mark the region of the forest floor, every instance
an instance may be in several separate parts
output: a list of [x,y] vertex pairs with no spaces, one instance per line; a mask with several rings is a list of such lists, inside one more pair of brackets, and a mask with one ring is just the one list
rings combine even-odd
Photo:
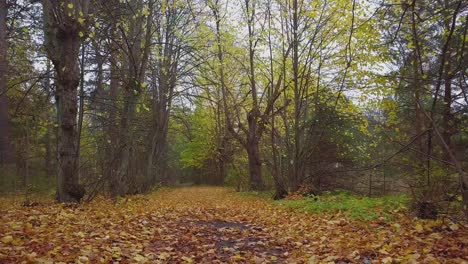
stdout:
[[468,228],[464,225],[445,222],[416,220],[399,212],[395,212],[391,220],[380,218],[365,221],[338,213],[305,213],[255,196],[236,193],[229,189],[213,187],[186,187],[171,189],[163,189],[151,194],[133,196],[113,202],[102,198],[76,206],[65,206],[48,202],[32,207],[22,207],[4,197],[0,202],[0,263],[113,263],[328,263],[467,263],[468,249]]

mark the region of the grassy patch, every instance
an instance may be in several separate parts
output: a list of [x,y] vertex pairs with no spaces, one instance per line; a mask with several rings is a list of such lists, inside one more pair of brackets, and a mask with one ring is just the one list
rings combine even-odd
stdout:
[[276,201],[275,204],[295,208],[302,211],[317,213],[323,212],[334,213],[340,212],[349,217],[365,220],[372,220],[383,216],[387,221],[392,221],[392,212],[401,210],[406,208],[409,198],[406,196],[401,195],[395,196],[371,197],[359,196],[344,192],[334,192],[332,193],[325,193],[319,196],[313,196],[298,200],[286,200]]
[[55,177],[47,177],[44,173],[38,172],[32,169],[31,174],[27,179],[25,185],[22,178],[18,176],[16,170],[13,168],[3,169],[5,170],[0,169],[0,195],[3,195],[11,193],[16,193],[19,191],[25,191],[28,189],[33,192],[39,192],[47,194],[52,190],[55,190],[55,185],[56,181]]

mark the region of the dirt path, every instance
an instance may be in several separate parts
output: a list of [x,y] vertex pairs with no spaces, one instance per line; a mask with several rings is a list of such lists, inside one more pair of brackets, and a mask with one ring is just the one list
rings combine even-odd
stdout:
[[394,262],[413,263],[465,263],[463,257],[468,255],[467,228],[460,226],[455,232],[441,223],[422,221],[414,222],[410,218],[399,216],[396,222],[384,222],[380,220],[365,223],[347,219],[337,214],[303,214],[251,196],[241,195],[224,188],[206,187],[188,187],[176,189],[165,189],[154,194],[137,196],[120,200],[115,204],[107,200],[98,200],[76,207],[65,207],[53,204],[27,208],[16,207],[0,210],[0,263],[18,263],[22,261],[34,263],[70,262],[83,263],[111,263],[115,261],[122,263],[316,263],[390,263]]

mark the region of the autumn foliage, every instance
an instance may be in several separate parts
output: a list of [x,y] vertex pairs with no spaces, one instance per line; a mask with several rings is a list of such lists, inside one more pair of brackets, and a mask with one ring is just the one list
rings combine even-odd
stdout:
[[110,263],[114,262],[127,263],[425,263],[465,263],[468,255],[468,231],[465,226],[449,222],[414,219],[399,212],[394,214],[394,220],[377,219],[366,221],[350,218],[338,213],[305,213],[275,204],[269,200],[240,194],[224,188],[210,187],[189,187],[174,189],[166,189],[150,194],[133,196],[115,201],[100,198],[86,204],[69,206],[63,204],[45,203],[32,207],[22,208],[17,203],[7,207],[4,199],[0,213],[0,263]]

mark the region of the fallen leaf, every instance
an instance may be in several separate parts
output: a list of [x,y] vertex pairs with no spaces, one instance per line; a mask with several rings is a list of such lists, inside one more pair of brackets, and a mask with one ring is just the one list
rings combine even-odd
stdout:
[[6,235],[8,236],[4,236],[1,240],[1,242],[5,243],[6,244],[12,243],[14,239],[13,238],[11,235]]

